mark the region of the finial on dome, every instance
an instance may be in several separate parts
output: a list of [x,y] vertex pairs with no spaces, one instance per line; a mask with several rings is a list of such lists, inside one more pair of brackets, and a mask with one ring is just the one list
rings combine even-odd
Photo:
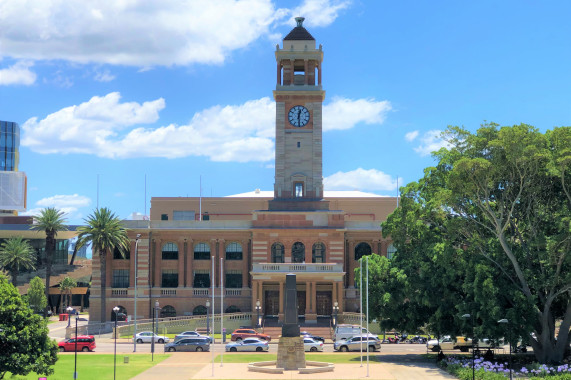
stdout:
[[295,20],[297,24],[297,27],[302,27],[303,21],[306,19],[303,17],[296,17]]

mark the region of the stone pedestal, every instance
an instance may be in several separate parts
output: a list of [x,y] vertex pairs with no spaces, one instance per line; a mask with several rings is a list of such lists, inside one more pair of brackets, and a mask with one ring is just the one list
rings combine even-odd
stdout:
[[298,336],[299,337],[281,337],[278,344],[278,350],[276,366],[278,368],[282,368],[285,370],[297,370],[301,368],[306,368],[304,345],[303,338]]

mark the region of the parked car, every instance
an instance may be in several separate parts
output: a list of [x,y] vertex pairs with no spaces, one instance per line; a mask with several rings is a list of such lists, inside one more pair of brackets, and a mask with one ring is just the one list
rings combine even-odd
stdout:
[[378,338],[377,336],[368,332],[366,328],[361,329],[359,325],[340,324],[336,326],[333,337],[334,342],[341,340],[346,340],[354,336],[359,336],[365,334],[369,334]]
[[302,331],[301,333],[300,331],[300,335],[305,338],[305,337],[318,341],[325,342],[325,338],[318,336],[316,336],[306,331]]
[[213,341],[212,337],[206,336],[208,335],[203,335],[199,333],[196,331],[185,331],[176,335],[174,338],[174,342],[184,338],[188,338],[195,337],[208,339],[208,340],[211,344]]
[[[86,352],[93,351],[96,347],[95,338],[91,335],[87,335],[83,336],[77,336],[77,350]],[[58,348],[60,352],[71,351],[75,351],[76,347],[76,338],[70,338],[58,343]]]
[[168,337],[164,336],[160,336],[149,331],[148,331],[137,333],[134,339],[138,343],[150,343],[153,339],[153,335],[154,337],[154,342],[157,343],[167,343],[171,340]]
[[[375,351],[381,349],[381,343],[379,339],[371,334],[366,335],[357,336],[344,340],[339,340],[334,343],[334,350],[343,352],[352,351],[360,351],[362,346],[363,351],[367,351],[367,346],[369,347],[369,351]],[[363,341],[361,344],[361,340]]]
[[306,337],[304,337],[304,351],[308,351],[312,352],[323,351],[323,349],[324,343],[320,341],[317,341],[313,339]]
[[210,343],[207,337],[189,337],[180,339],[170,343],[164,345],[164,352],[189,351],[195,351],[199,352],[204,351],[210,351]]
[[225,348],[225,350],[230,352],[245,351],[253,351],[260,352],[269,350],[269,345],[268,341],[257,338],[246,338],[239,341],[228,343]]
[[253,329],[236,329],[231,335],[231,340],[234,341],[240,341],[246,338],[250,338],[251,337],[257,338],[265,340],[269,342],[272,338],[268,335],[260,333]]
[[[461,352],[468,352],[472,346],[472,339],[459,336],[453,338],[449,336],[445,336],[439,340],[434,339],[428,341],[427,345],[428,349],[434,352],[437,352],[441,350],[447,350],[460,349]],[[485,339],[478,342],[474,345],[480,348],[488,348],[493,347],[489,339]]]

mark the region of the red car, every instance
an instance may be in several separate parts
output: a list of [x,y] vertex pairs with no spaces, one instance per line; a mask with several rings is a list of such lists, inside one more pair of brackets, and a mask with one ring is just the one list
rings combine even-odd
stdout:
[[269,342],[272,338],[268,335],[259,333],[256,330],[252,329],[236,329],[231,335],[231,340],[234,341],[240,341],[244,339],[244,338],[255,337]]
[[[90,335],[83,336],[77,336],[77,350],[87,352],[92,351],[96,348],[95,337]],[[76,343],[75,338],[70,338],[58,343],[59,350],[60,352],[71,351],[75,351]]]

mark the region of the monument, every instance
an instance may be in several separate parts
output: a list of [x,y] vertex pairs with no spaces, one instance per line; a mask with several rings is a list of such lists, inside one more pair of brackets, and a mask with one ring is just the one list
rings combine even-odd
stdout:
[[295,370],[306,367],[304,345],[303,339],[300,335],[300,328],[298,322],[297,297],[296,280],[296,274],[286,274],[284,305],[284,323],[282,327],[282,335],[279,340],[278,346],[278,350],[276,367],[286,370]]

